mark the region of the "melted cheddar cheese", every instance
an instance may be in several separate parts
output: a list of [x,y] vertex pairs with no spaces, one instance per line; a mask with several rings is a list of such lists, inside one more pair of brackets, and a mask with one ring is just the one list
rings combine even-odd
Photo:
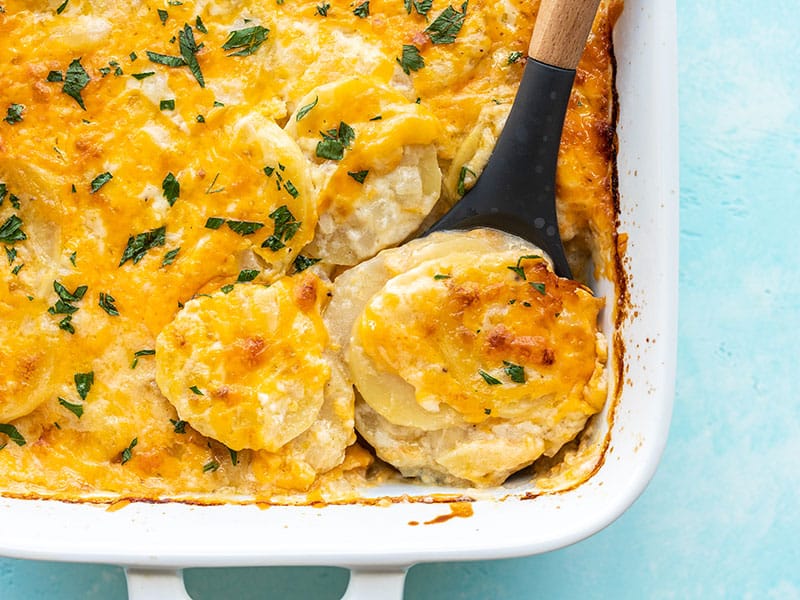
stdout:
[[[351,373],[340,355],[329,352],[319,312],[335,346],[351,334],[339,332],[320,279],[315,279],[316,302],[306,308],[294,292],[309,282],[308,266],[350,265],[400,241],[452,204],[483,166],[518,86],[539,2],[519,0],[452,4],[460,28],[448,43],[433,43],[430,27],[450,4],[435,0],[429,10],[397,0],[374,0],[361,4],[311,1],[166,0],[0,0],[0,241],[6,260],[0,271],[0,494],[76,498],[306,501],[310,498],[348,497],[372,458],[355,443]],[[615,277],[612,27],[622,0],[603,0],[578,74],[566,120],[557,176],[560,224],[577,273],[593,256],[595,268]],[[283,349],[261,366],[244,365],[233,350],[216,354],[213,335],[252,341],[256,329]],[[315,148],[344,122],[356,135],[340,162],[319,156]],[[267,427],[253,400],[271,397],[292,425],[283,431]],[[222,383],[242,386],[234,407],[210,392],[203,407],[192,390]],[[479,422],[486,396],[453,399],[453,411]],[[278,362],[308,393],[276,392]],[[438,281],[425,291],[431,301],[452,301],[437,296],[450,288]],[[176,336],[182,329],[200,353],[192,358]],[[479,355],[482,366],[497,375],[499,357]],[[462,349],[465,357],[486,343],[484,333]],[[407,322],[411,333],[429,326],[423,318]],[[362,183],[347,173],[369,172]],[[519,324],[515,308],[505,326]],[[269,321],[285,309],[288,321]]]

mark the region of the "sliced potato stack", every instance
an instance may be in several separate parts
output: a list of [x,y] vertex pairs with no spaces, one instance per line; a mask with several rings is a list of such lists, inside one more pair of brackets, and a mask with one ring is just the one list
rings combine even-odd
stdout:
[[582,429],[587,418],[601,409],[606,395],[604,368],[606,356],[605,338],[597,331],[597,315],[603,303],[577,282],[558,278],[541,252],[523,241],[498,232],[484,231],[436,234],[383,253],[338,277],[326,316],[335,339],[347,361],[357,390],[356,427],[382,458],[407,475],[449,484],[500,485],[508,476],[544,454],[551,456]]
[[382,249],[401,242],[418,227],[438,199],[441,186],[441,177],[434,141],[439,131],[439,122],[427,109],[395,91],[366,78],[351,78],[318,87],[303,99],[285,127],[312,162],[312,175],[318,196],[319,220],[314,239],[307,252],[333,264],[353,265]]

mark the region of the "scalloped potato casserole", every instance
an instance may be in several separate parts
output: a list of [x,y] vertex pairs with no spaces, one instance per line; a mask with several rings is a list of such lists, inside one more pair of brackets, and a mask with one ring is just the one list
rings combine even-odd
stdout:
[[614,68],[610,37],[622,0],[602,1],[569,101],[558,165],[557,196],[561,232],[577,282],[556,277],[548,258],[526,241],[492,230],[439,233],[413,240],[470,189],[486,163],[514,99],[538,7],[537,0],[354,0],[131,0],[0,0],[0,372],[0,494],[68,499],[303,502],[354,498],[361,486],[394,472],[430,484],[494,487],[532,463],[578,451],[581,435],[609,398],[611,360],[597,318],[602,309],[614,311],[617,298],[598,298],[587,285],[597,277],[620,283],[616,226]]

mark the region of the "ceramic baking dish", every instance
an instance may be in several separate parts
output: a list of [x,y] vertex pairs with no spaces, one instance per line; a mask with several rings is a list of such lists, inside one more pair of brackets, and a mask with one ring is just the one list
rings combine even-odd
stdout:
[[[118,564],[127,567],[130,597],[137,599],[186,597],[179,570],[183,567],[281,565],[333,565],[353,569],[347,597],[401,598],[405,569],[416,562],[502,558],[545,552],[576,542],[607,526],[634,502],[654,473],[667,437],[672,404],[676,348],[678,237],[677,104],[676,28],[674,0],[628,0],[615,32],[615,50],[618,65],[620,230],[629,236],[623,265],[628,273],[631,311],[622,328],[626,363],[619,400],[610,427],[608,448],[602,466],[583,484],[569,491],[526,498],[524,489],[501,489],[475,498],[470,518],[454,518],[432,525],[410,526],[452,513],[446,503],[398,502],[383,506],[362,504],[303,507],[209,506],[133,503],[118,511],[107,511],[108,506],[0,498],[0,508],[4,515],[0,555],[18,558]],[[369,491],[372,496],[396,496],[441,493],[440,489],[394,484]],[[600,283],[600,293],[611,293]],[[604,327],[612,327],[608,315]]]

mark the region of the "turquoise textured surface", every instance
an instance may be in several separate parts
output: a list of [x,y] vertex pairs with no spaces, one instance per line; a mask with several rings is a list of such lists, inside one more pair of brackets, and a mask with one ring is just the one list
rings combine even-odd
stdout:
[[[709,0],[702,2],[679,0],[681,189],[680,310],[677,394],[671,434],[661,467],[643,497],[615,523],[586,541],[546,555],[501,561],[422,565],[412,568],[405,587],[407,599],[562,598],[800,598],[800,405],[797,384],[800,356],[795,346],[800,330],[800,63],[800,15],[797,0]],[[339,598],[347,585],[347,571],[323,568],[197,569],[186,573],[187,588],[194,599]],[[124,576],[120,568],[0,559],[0,597],[4,600],[123,600],[126,596]]]

